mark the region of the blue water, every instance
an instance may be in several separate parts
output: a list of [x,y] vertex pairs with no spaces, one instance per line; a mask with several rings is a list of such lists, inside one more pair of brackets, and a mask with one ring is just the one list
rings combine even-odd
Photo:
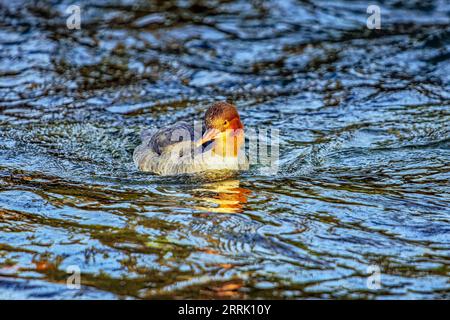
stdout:
[[[380,31],[367,29],[366,1],[216,1],[103,1],[81,1],[81,30],[68,30],[66,9],[73,1],[0,1],[0,298],[88,299],[149,298],[256,298],[449,299],[450,213],[450,4],[446,1],[382,1]],[[221,99],[235,102],[246,128],[280,129],[280,166],[277,174],[262,174],[257,167],[240,174],[225,176],[160,177],[137,171],[131,159],[142,128],[169,124],[179,120],[201,120],[208,105]],[[67,287],[69,265],[80,268],[81,289]],[[374,268],[380,271],[376,287],[370,286]]]

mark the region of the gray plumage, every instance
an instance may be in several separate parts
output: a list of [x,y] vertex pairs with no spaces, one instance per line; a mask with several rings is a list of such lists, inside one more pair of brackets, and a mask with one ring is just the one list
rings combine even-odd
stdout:
[[[171,145],[184,141],[194,141],[194,131],[192,126],[185,122],[178,122],[173,125],[151,132],[144,132],[144,138],[148,136],[148,141],[149,147],[153,148],[153,151],[160,155],[164,150],[166,148]],[[142,140],[142,133],[141,138]]]
[[141,137],[142,143],[134,150],[133,159],[139,170],[146,172],[151,172],[163,175],[172,175],[199,172],[209,170],[243,170],[249,168],[244,154],[244,159],[236,157],[223,158],[213,154],[211,151],[211,145],[203,150],[195,145],[194,128],[185,122],[179,122],[175,124],[158,130],[157,129],[143,130]]

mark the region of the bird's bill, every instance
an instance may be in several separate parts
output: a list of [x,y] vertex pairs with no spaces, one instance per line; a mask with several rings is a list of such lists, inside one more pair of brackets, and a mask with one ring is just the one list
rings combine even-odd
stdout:
[[219,136],[221,132],[219,130],[212,128],[210,129],[208,129],[204,134],[202,138],[197,141],[197,146],[200,146],[207,142],[215,139]]

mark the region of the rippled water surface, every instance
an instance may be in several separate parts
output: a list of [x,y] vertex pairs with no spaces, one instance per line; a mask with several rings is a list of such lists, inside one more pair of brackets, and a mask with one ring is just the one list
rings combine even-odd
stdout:
[[[0,1],[0,298],[440,298],[449,298],[450,210],[450,5],[448,1],[381,1],[381,31],[366,28],[367,1],[100,1],[81,1],[81,31],[66,28],[66,8],[75,1]],[[202,119],[206,106],[221,99],[235,102],[247,128],[280,128],[280,169],[277,175],[263,175],[257,168],[229,177],[161,177],[137,171],[132,161],[132,151],[139,143],[139,133],[143,127],[160,126],[180,120]],[[80,267],[82,290],[66,288],[67,267]],[[381,289],[368,289],[368,266],[381,268]]]

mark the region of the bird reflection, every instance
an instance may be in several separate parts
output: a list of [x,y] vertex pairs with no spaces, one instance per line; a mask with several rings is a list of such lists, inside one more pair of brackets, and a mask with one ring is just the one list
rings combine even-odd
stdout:
[[244,205],[247,201],[247,197],[252,192],[248,189],[240,187],[240,183],[239,180],[234,179],[232,180],[228,180],[205,184],[200,188],[194,190],[199,193],[196,198],[201,201],[206,202],[211,205],[205,206],[196,206],[196,208],[205,211],[220,213],[238,213],[243,212]]

